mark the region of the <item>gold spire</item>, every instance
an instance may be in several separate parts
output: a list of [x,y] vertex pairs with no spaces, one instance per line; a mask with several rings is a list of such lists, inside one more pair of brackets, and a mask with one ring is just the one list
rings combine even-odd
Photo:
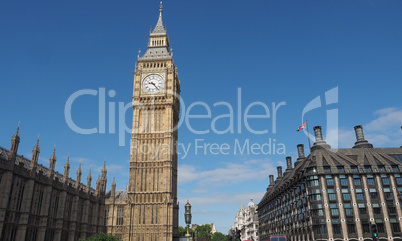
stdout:
[[160,9],[159,10],[161,14],[163,10],[162,0],[160,3]]

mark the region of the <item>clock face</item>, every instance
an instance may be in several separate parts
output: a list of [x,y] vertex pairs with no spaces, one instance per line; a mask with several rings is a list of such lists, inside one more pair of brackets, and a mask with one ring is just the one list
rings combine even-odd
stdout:
[[148,94],[155,94],[160,92],[164,89],[165,85],[164,79],[159,75],[155,74],[151,74],[144,78],[142,82],[142,90]]

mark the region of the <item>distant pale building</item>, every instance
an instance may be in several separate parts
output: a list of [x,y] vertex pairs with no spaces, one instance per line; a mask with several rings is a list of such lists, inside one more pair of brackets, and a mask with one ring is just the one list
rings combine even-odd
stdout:
[[64,175],[55,172],[56,159],[55,150],[50,158],[50,164],[48,168],[38,164],[39,154],[39,138],[33,150],[31,161],[17,154],[20,139],[18,130],[12,138],[10,150],[0,147],[0,241],[75,241],[81,238],[87,238],[97,233],[105,233],[104,209],[106,182],[106,167],[102,168],[102,173],[96,183],[96,190],[91,188],[92,177],[89,172],[86,186],[81,183],[82,170],[80,164],[75,181],[69,178],[70,163],[68,158],[64,168]]
[[214,223],[211,223],[210,227],[211,225],[211,234],[213,234],[217,232],[216,225],[215,227]]
[[236,214],[234,225],[231,230],[241,230],[241,239],[244,240],[250,240],[259,241],[259,236],[258,232],[259,228],[258,218],[258,214],[256,210],[257,209],[257,205],[253,202],[252,198],[248,204],[247,208],[246,209],[242,203],[240,207]]

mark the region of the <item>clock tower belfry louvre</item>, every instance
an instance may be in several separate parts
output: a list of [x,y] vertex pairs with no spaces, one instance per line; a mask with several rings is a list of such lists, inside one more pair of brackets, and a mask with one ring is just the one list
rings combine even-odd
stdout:
[[106,203],[107,228],[109,233],[125,241],[172,241],[178,234],[177,172],[177,144],[178,136],[177,125],[179,120],[180,102],[180,83],[169,46],[169,40],[162,21],[162,2],[161,4],[158,22],[149,37],[148,48],[142,56],[138,55],[138,61],[134,73],[134,83],[132,103],[133,111],[133,119],[131,141],[129,179],[127,191],[116,191],[114,181]]

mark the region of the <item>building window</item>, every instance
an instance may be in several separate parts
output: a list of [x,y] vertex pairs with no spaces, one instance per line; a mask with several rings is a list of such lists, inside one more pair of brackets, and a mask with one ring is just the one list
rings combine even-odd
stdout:
[[358,206],[360,213],[361,214],[367,214],[367,211],[364,203],[359,203]]
[[378,223],[377,221],[376,225],[377,223],[377,229],[379,233],[385,233],[385,228],[383,223]]
[[355,178],[353,179],[355,187],[357,185],[361,185],[361,181],[360,176],[359,178]]
[[338,172],[344,172],[344,167],[342,166],[337,166]]
[[356,228],[355,224],[347,224],[348,232],[349,234],[353,234],[357,232],[356,231],[355,226]]
[[385,171],[385,167],[382,165],[378,165],[379,172],[380,171]]
[[117,216],[116,225],[123,225],[124,223],[124,207],[118,207],[117,212]]
[[310,200],[315,201],[320,201],[321,199],[321,195],[319,194],[315,194],[317,195],[312,195],[312,199]]
[[392,214],[396,214],[396,208],[394,207],[388,207],[389,213]]
[[352,216],[354,215],[353,210],[350,203],[344,203],[345,212],[346,216]]
[[398,166],[394,165],[392,167],[393,171],[399,172],[399,170]]
[[325,174],[326,173],[330,173],[331,171],[330,166],[325,166],[323,167],[324,169]]
[[109,216],[109,210],[107,207],[105,210],[105,226],[109,225],[108,224]]
[[315,173],[317,172],[316,167],[310,167],[312,168],[308,168],[307,172],[308,174]]
[[373,210],[374,214],[381,214],[381,209],[378,203],[373,203],[372,206],[373,206]]
[[370,191],[370,195],[371,199],[377,199],[378,198],[378,194],[376,189],[374,188],[370,188],[369,191]]
[[17,201],[16,211],[20,211],[23,198],[24,186],[25,186],[23,182],[21,182],[19,186],[18,192]]
[[371,172],[372,170],[371,171],[371,166],[367,165],[365,165],[364,168],[366,172]]
[[400,162],[402,162],[402,155],[390,155],[391,157]]
[[330,204],[331,215],[334,216],[339,216],[339,208],[338,210],[337,204]]
[[358,172],[358,169],[356,165],[351,165],[350,167],[352,172]]
[[386,188],[382,189],[384,190],[384,195],[386,199],[393,199],[393,194],[390,189],[391,188]]
[[391,227],[394,233],[398,233],[401,232],[399,223],[396,218],[392,218],[390,219]]
[[307,184],[308,187],[312,187],[319,186],[319,180],[310,180],[312,181],[308,181]]
[[368,234],[370,234],[371,230],[370,232],[370,228],[368,223],[364,223],[362,224],[363,232],[363,233]]
[[334,179],[330,178],[331,179],[326,179],[327,183],[327,186],[334,186]]
[[341,234],[341,225],[339,223],[339,219],[332,219],[333,233],[336,234]]
[[398,184],[402,184],[402,177],[397,177],[396,180],[397,185]]
[[344,201],[350,201],[351,197],[349,193],[344,193],[343,196]]
[[364,197],[363,190],[359,188],[357,189],[356,190],[356,196],[357,200],[364,200]]
[[344,178],[341,178],[340,181],[342,186],[347,186],[348,184],[348,179]]
[[329,200],[333,201],[336,200],[336,194],[334,189],[328,189],[328,194]]
[[368,185],[375,185],[375,179],[373,178],[369,178],[367,179]]

